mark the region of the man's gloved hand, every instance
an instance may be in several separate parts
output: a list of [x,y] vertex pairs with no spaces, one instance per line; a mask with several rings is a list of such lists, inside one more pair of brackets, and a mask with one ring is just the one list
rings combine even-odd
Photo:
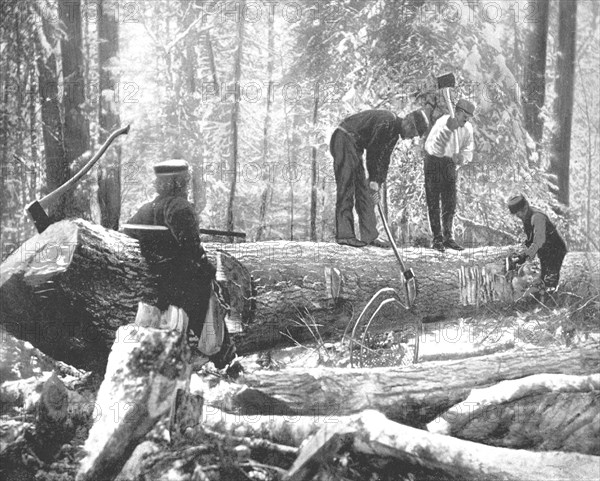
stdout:
[[458,122],[455,117],[449,117],[447,121],[446,126],[452,131],[456,130],[459,126]]
[[515,274],[518,269],[525,263],[527,256],[523,253],[516,253],[512,252],[506,259],[506,274],[511,274],[509,273]]
[[523,252],[518,252],[520,253],[515,253],[515,260],[517,265],[521,265],[525,263],[527,259],[527,255]]
[[464,162],[464,155],[461,153],[457,153],[453,154],[453,160],[457,166],[462,165]]
[[369,183],[369,188],[371,192],[371,199],[373,200],[374,204],[378,204],[380,201],[380,196],[379,191],[380,185],[376,182],[372,181],[370,182]]

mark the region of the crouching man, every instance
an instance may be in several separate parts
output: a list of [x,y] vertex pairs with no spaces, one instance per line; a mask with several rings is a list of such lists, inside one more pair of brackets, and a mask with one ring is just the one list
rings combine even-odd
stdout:
[[522,264],[532,259],[537,255],[540,260],[541,272],[537,287],[542,290],[551,291],[555,290],[559,282],[561,268],[567,249],[564,241],[547,215],[537,209],[530,206],[524,195],[520,194],[509,198],[507,204],[509,211],[522,220],[524,229],[526,235],[525,250],[516,254],[515,259],[515,264]]
[[[155,199],[141,206],[125,227],[125,232],[139,240],[142,254],[147,261],[158,282],[158,308],[163,311],[171,305],[182,308],[188,316],[188,325],[196,338],[201,338],[213,289],[218,289],[215,279],[216,269],[208,260],[200,240],[198,223],[193,206],[187,199],[190,176],[188,162],[180,159],[173,159],[158,163],[154,167],[156,178],[154,184],[157,194]],[[223,325],[224,335],[220,351],[208,357],[218,369],[225,368],[235,357],[235,347],[230,339],[226,325]]]

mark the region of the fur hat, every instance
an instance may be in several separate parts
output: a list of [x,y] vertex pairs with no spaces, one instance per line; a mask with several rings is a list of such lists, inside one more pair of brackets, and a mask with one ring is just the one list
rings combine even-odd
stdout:
[[518,194],[510,197],[507,201],[507,206],[512,215],[514,214],[523,208],[528,205],[528,202],[524,195]]
[[459,99],[456,104],[455,109],[460,109],[462,110],[471,116],[475,115],[474,114],[475,109],[475,105],[471,102],[465,99]]
[[158,177],[166,176],[177,175],[189,172],[189,166],[188,162],[182,159],[171,159],[157,163],[153,166],[155,174]]

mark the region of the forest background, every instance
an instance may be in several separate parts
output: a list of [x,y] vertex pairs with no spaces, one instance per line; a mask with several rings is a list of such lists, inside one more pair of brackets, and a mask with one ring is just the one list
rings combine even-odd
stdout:
[[[345,116],[369,108],[387,108],[401,115],[423,107],[434,119],[446,112],[441,95],[431,88],[431,76],[454,71],[459,81],[452,98],[467,97],[477,104],[474,126],[476,150],[473,162],[460,170],[456,237],[469,246],[514,241],[522,237],[520,224],[507,212],[503,201],[511,193],[522,192],[556,221],[571,250],[600,248],[600,165],[598,158],[600,115],[600,3],[590,0],[511,1],[331,0],[316,1],[90,0],[1,0],[0,5],[0,138],[2,259],[36,231],[23,210],[30,201],[55,189],[76,172],[114,129],[131,123],[131,133],[118,139],[74,193],[67,195],[50,210],[54,220],[76,215],[117,230],[139,205],[154,196],[152,165],[159,160],[183,156],[193,167],[192,194],[201,227],[245,231],[250,241],[272,239],[330,241],[334,239],[335,180],[328,144],[331,133]],[[384,205],[395,236],[402,245],[422,245],[429,236],[423,181],[422,141],[404,141],[395,150],[385,188]]]

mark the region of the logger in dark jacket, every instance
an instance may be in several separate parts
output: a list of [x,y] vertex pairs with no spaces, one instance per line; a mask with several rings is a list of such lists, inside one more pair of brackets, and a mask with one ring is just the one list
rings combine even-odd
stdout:
[[[334,160],[334,169],[337,187],[336,212],[336,241],[340,244],[361,247],[368,245],[387,247],[386,243],[378,240],[379,233],[374,208],[379,201],[379,191],[387,176],[391,155],[399,138],[406,139],[421,136],[428,130],[429,122],[424,111],[415,111],[402,118],[387,110],[368,110],[350,116],[343,121],[333,134],[330,143],[330,150]],[[356,239],[353,212],[355,206],[358,214],[361,240]],[[368,178],[364,170],[362,156],[366,150],[366,167]]]
[[[139,239],[141,251],[158,280],[158,309],[165,310],[171,305],[182,308],[188,316],[190,329],[199,337],[205,320],[216,270],[208,260],[200,240],[198,223],[193,206],[188,200],[189,165],[185,160],[173,159],[156,164],[154,168],[156,179],[154,184],[158,195],[155,199],[141,206],[134,216],[128,221],[129,225],[165,226],[169,231],[144,233],[143,228],[125,232]],[[235,348],[231,342],[225,326],[225,337],[221,351],[210,358],[217,368],[224,368],[235,356]]]
[[536,254],[539,258],[541,267],[540,282],[545,289],[555,289],[559,283],[560,271],[567,249],[564,241],[546,214],[530,206],[528,201],[522,194],[509,197],[507,204],[510,212],[522,220],[526,238],[525,245],[526,249],[517,255],[519,265],[528,260],[532,260]]

